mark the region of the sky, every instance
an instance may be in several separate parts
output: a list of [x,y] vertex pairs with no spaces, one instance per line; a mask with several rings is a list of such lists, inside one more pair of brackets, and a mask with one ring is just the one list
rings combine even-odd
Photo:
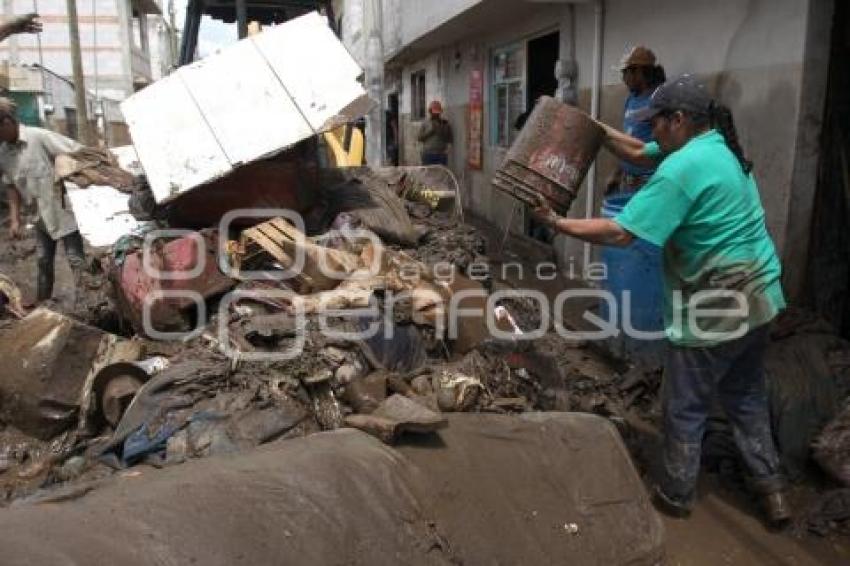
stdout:
[[[220,21],[214,20],[205,15],[201,22],[198,43],[198,53],[200,59],[213,53],[222,47],[235,42],[237,39],[237,33],[235,24],[226,24]],[[167,9],[167,2],[174,1],[176,10],[176,21],[178,29],[183,30],[186,11],[186,5],[189,0],[164,0],[163,5],[164,9]]]

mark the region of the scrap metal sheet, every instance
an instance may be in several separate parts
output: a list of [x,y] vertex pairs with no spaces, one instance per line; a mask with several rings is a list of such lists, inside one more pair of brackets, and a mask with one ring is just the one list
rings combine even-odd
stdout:
[[[250,162],[261,156],[273,153],[313,135],[313,130],[303,116],[252,41],[240,41],[216,57],[204,60],[189,66],[180,74],[231,165]],[[223,82],[218,70],[224,67],[229,70]]]
[[133,95],[120,105],[126,120],[139,158],[157,201],[163,202],[186,190],[229,172],[232,167],[179,72],[167,77]]
[[[310,125],[317,132],[328,130],[345,121],[337,118],[340,112],[363,97],[364,91],[356,79],[363,72],[343,45],[337,39],[324,20],[316,14],[299,18],[300,22],[285,33],[265,33],[254,37],[255,44],[286,88]],[[353,112],[359,115],[367,111],[369,107]]]
[[[111,186],[93,185],[83,189],[70,182],[66,182],[65,186],[80,232],[90,246],[97,248],[112,246],[123,236],[143,228],[150,223],[136,220],[129,210],[129,195]],[[138,156],[132,146],[122,146],[110,149],[117,159],[121,168],[135,175],[141,174]]]

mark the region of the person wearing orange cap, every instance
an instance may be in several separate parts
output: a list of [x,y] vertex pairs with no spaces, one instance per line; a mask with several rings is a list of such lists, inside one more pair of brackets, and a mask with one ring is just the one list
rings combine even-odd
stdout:
[[[624,107],[623,132],[646,143],[652,142],[652,131],[648,123],[635,119],[636,114],[648,106],[651,94],[666,80],[665,72],[662,66],[656,64],[656,56],[648,47],[638,46],[628,49],[623,55],[617,68],[622,75],[622,79],[629,92]],[[640,167],[621,159],[618,168],[609,179],[606,192],[610,194],[617,193],[634,193],[646,183],[654,171],[653,167]]]
[[429,118],[421,124],[418,135],[418,141],[422,143],[421,158],[422,165],[448,165],[448,146],[453,143],[453,134],[452,129],[448,121],[442,118],[442,106],[439,101],[435,100],[430,103],[428,108]]

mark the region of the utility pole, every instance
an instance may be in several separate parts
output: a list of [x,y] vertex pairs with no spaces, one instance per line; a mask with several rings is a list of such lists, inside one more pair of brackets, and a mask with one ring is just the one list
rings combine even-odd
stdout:
[[169,5],[169,17],[170,33],[169,37],[170,47],[170,67],[173,68],[177,66],[177,61],[179,54],[176,21],[176,13],[175,0],[170,0]]
[[382,0],[364,0],[364,33],[366,42],[364,70],[367,94],[376,103],[366,116],[366,162],[372,166],[379,166],[384,164],[386,139],[385,124],[383,34],[383,23]]
[[73,80],[75,92],[77,128],[80,143],[87,145],[96,145],[92,139],[88,117],[86,95],[82,63],[77,9],[75,0],[66,0],[67,6],[73,70]]
[[246,0],[235,0],[235,10],[236,14],[238,38],[241,39],[247,37],[248,33],[247,8]]

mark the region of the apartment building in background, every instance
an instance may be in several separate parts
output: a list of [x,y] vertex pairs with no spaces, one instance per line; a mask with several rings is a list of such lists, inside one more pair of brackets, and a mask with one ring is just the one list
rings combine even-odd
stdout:
[[[98,123],[98,129],[107,144],[113,146],[129,143],[126,125],[117,105],[120,101],[168,73],[175,59],[173,31],[163,12],[163,2],[159,0],[77,0],[77,6],[83,67],[90,118]],[[29,123],[43,125],[72,136],[76,135],[72,63],[66,0],[0,0],[0,16],[6,18],[31,12],[39,12],[44,31],[37,35],[19,35],[10,37],[0,45],[0,60],[3,66],[0,72],[0,83],[19,104],[24,120]]]

